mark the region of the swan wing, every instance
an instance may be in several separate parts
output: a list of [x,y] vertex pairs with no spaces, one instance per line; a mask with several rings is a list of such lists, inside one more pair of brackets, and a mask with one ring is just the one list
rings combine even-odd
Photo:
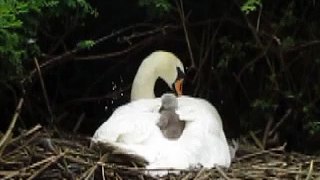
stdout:
[[108,120],[103,123],[96,131],[92,139],[95,143],[96,141],[105,142],[115,142],[129,144],[138,144],[150,139],[151,133],[152,135],[157,128],[155,124],[159,121],[160,116],[157,112],[157,108],[159,107],[159,100],[154,99],[152,100],[141,100],[132,102],[118,108],[115,111]]
[[214,106],[213,106],[207,101],[200,98],[194,98],[186,96],[183,96],[178,99],[179,109],[178,113],[181,119],[187,119],[186,126],[184,132],[179,140],[182,146],[186,149],[188,149],[187,153],[193,153],[189,157],[195,157],[195,164],[199,163],[204,166],[209,168],[217,165],[229,167],[231,159],[230,156],[229,149],[223,129],[221,118]]

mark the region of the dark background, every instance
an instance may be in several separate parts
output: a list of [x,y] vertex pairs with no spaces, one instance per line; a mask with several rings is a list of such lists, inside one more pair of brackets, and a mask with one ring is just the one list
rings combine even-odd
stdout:
[[[318,150],[320,144],[319,105],[320,90],[319,77],[320,56],[319,52],[320,38],[320,3],[315,1],[262,1],[262,5],[248,14],[241,11],[242,1],[213,1],[209,0],[193,1],[183,0],[185,19],[180,18],[181,9],[179,3],[169,2],[172,8],[167,13],[151,6],[143,6],[136,1],[103,1],[89,0],[90,5],[100,14],[96,17],[88,16],[71,28],[63,28],[66,22],[59,17],[41,19],[39,26],[59,38],[49,38],[48,34],[40,30],[36,37],[41,51],[46,56],[38,55],[40,65],[73,50],[79,42],[87,39],[96,40],[126,28],[128,29],[88,49],[82,50],[54,61],[41,69],[47,92],[52,115],[48,110],[37,72],[32,76],[31,81],[26,81],[23,85],[26,91],[24,105],[15,130],[17,134],[20,129],[30,128],[38,123],[49,127],[53,125],[66,132],[91,136],[97,127],[108,118],[115,108],[129,101],[131,84],[140,62],[149,54],[158,49],[174,52],[183,62],[187,73],[184,88],[185,94],[205,98],[217,108],[223,120],[226,134],[230,138],[247,137],[251,130],[260,139],[266,138],[265,146],[270,147],[288,142],[287,149],[308,152]],[[22,95],[20,81],[6,81],[1,89],[1,131],[5,132],[12,117],[18,100]],[[35,68],[33,60],[27,58],[24,62],[25,74],[24,78]],[[193,64],[189,52],[183,27],[184,20],[194,60]],[[160,94],[162,85],[159,81],[156,94]],[[275,127],[275,131],[268,136],[264,135]],[[272,124],[269,130],[267,124]]]

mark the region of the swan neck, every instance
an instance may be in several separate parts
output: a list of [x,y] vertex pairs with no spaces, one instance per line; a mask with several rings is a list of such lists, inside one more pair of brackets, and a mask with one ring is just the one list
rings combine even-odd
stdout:
[[147,69],[139,69],[139,70],[137,73],[133,82],[131,93],[131,101],[137,100],[140,99],[150,99],[155,98],[154,92],[154,88],[155,84],[157,78],[153,72],[154,71],[143,71]]

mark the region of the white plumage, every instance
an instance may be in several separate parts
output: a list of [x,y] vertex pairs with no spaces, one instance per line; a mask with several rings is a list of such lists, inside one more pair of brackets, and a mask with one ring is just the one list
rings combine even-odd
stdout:
[[[210,103],[203,99],[184,96],[177,97],[178,105],[177,113],[182,120],[186,121],[185,128],[180,138],[176,140],[170,140],[164,137],[157,125],[156,125],[160,118],[159,109],[161,105],[161,98],[154,98],[153,89],[154,83],[158,77],[166,79],[169,86],[175,83],[177,72],[177,68],[181,68],[182,62],[172,54],[167,52],[159,51],[152,54],[144,60],[144,64],[149,64],[145,61],[153,61],[152,66],[144,65],[142,69],[140,66],[133,85],[132,96],[137,93],[140,97],[132,97],[133,101],[116,109],[109,119],[98,128],[92,138],[92,142],[105,142],[110,143],[123,149],[130,153],[138,154],[146,159],[149,163],[148,168],[166,168],[185,169],[191,166],[200,165],[210,168],[216,165],[229,167],[231,159],[227,142],[225,136],[221,119],[217,111]],[[156,72],[159,74],[150,76],[150,72]],[[151,92],[145,92],[146,97],[142,97],[144,91],[153,91]],[[149,76],[142,76],[146,71]],[[161,67],[164,63],[167,67],[165,68]],[[159,73],[159,65],[161,71],[167,71]],[[163,77],[168,75],[176,77]],[[152,86],[152,88],[147,88],[144,86]],[[138,85],[143,83],[143,87]],[[170,58],[166,58],[168,54]],[[169,59],[170,63],[166,62]]]

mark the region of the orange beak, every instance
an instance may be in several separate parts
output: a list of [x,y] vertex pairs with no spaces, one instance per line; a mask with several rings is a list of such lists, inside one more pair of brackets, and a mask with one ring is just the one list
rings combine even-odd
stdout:
[[175,90],[178,96],[181,96],[183,93],[183,79],[179,79],[175,81],[177,82],[174,83]]

